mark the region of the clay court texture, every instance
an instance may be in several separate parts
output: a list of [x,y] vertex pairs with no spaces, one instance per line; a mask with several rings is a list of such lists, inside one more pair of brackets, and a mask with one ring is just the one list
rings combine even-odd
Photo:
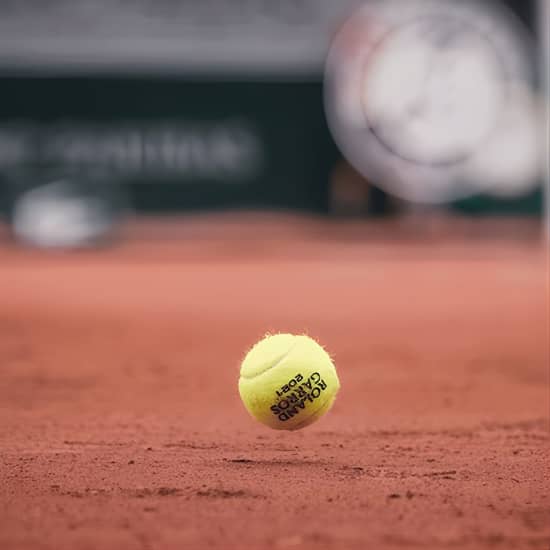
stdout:
[[[536,224],[479,222],[437,223],[426,232],[390,223],[331,222],[290,216],[222,215],[175,221],[133,223],[110,248],[72,253],[37,252],[2,241],[0,253],[0,549],[400,549],[548,549],[550,544],[550,499],[548,258]],[[306,332],[323,343],[333,356],[343,385],[331,412],[306,430],[289,433],[270,430],[248,417],[237,392],[239,365],[247,349],[267,332]]]

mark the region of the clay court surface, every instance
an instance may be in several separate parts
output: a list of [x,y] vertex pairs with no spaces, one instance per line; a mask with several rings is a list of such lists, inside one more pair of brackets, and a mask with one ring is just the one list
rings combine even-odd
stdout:
[[[550,549],[550,497],[548,263],[536,226],[527,224],[490,231],[482,223],[416,233],[390,224],[333,223],[289,217],[197,217],[181,223],[150,221],[128,227],[124,239],[105,250],[62,254],[17,249],[4,240],[0,245],[0,549],[377,549],[419,548],[423,549]],[[294,433],[273,432],[249,418],[236,393],[239,364],[247,348],[268,331],[306,332],[321,341],[334,357],[343,385],[333,410],[315,425]]]

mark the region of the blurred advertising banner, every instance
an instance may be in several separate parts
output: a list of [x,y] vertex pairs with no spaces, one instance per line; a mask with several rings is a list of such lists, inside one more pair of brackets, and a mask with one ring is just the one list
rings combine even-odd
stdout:
[[120,188],[137,210],[158,211],[231,207],[279,207],[322,211],[328,208],[328,176],[339,154],[326,125],[322,97],[322,70],[332,35],[359,2],[350,0],[335,3],[330,0],[236,1],[110,1],[60,0],[47,3],[10,1],[0,3],[0,73],[2,92],[0,107],[0,183],[8,210],[14,211],[22,192],[62,181],[66,184],[47,189],[77,189],[84,180],[87,187]]
[[324,120],[321,84],[312,82],[289,82],[198,80],[141,77],[117,78],[96,76],[55,78],[31,77],[6,79],[2,82],[4,102],[0,106],[0,172],[15,190],[36,185],[55,174],[78,179],[82,175],[102,183],[127,187],[133,205],[143,210],[171,210],[230,206],[241,207],[268,206],[325,210],[327,175],[338,154]]

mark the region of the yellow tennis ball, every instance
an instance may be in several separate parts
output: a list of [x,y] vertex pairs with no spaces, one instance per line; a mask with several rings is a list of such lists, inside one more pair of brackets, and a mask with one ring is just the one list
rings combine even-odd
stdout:
[[249,413],[260,422],[274,429],[291,430],[300,429],[312,423],[329,410],[333,403],[340,384],[335,368],[329,355],[317,342],[305,335],[277,334],[267,336],[252,347],[242,363],[240,372],[239,391],[242,400]]

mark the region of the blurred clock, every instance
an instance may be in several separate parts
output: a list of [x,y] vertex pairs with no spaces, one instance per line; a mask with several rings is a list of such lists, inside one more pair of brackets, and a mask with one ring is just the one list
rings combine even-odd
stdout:
[[[487,168],[487,163],[496,162],[494,141],[508,145],[515,143],[519,150],[536,147],[534,139],[526,139],[526,131],[532,137],[536,135],[534,112],[526,98],[532,97],[533,61],[525,30],[509,12],[497,5],[437,0],[386,0],[368,2],[346,22],[335,38],[327,60],[325,78],[325,104],[330,128],[343,154],[358,171],[388,191],[404,198],[424,202],[442,202],[473,194],[499,184],[498,178],[483,178],[484,173],[494,175],[504,171]],[[524,159],[529,159],[529,166],[518,157],[520,170],[506,164],[519,179],[518,188],[525,189],[525,182],[519,180],[534,177],[533,151],[525,151]],[[501,124],[509,112],[527,121],[520,136],[514,136],[509,124]],[[501,139],[503,132],[509,132],[505,140]]]

